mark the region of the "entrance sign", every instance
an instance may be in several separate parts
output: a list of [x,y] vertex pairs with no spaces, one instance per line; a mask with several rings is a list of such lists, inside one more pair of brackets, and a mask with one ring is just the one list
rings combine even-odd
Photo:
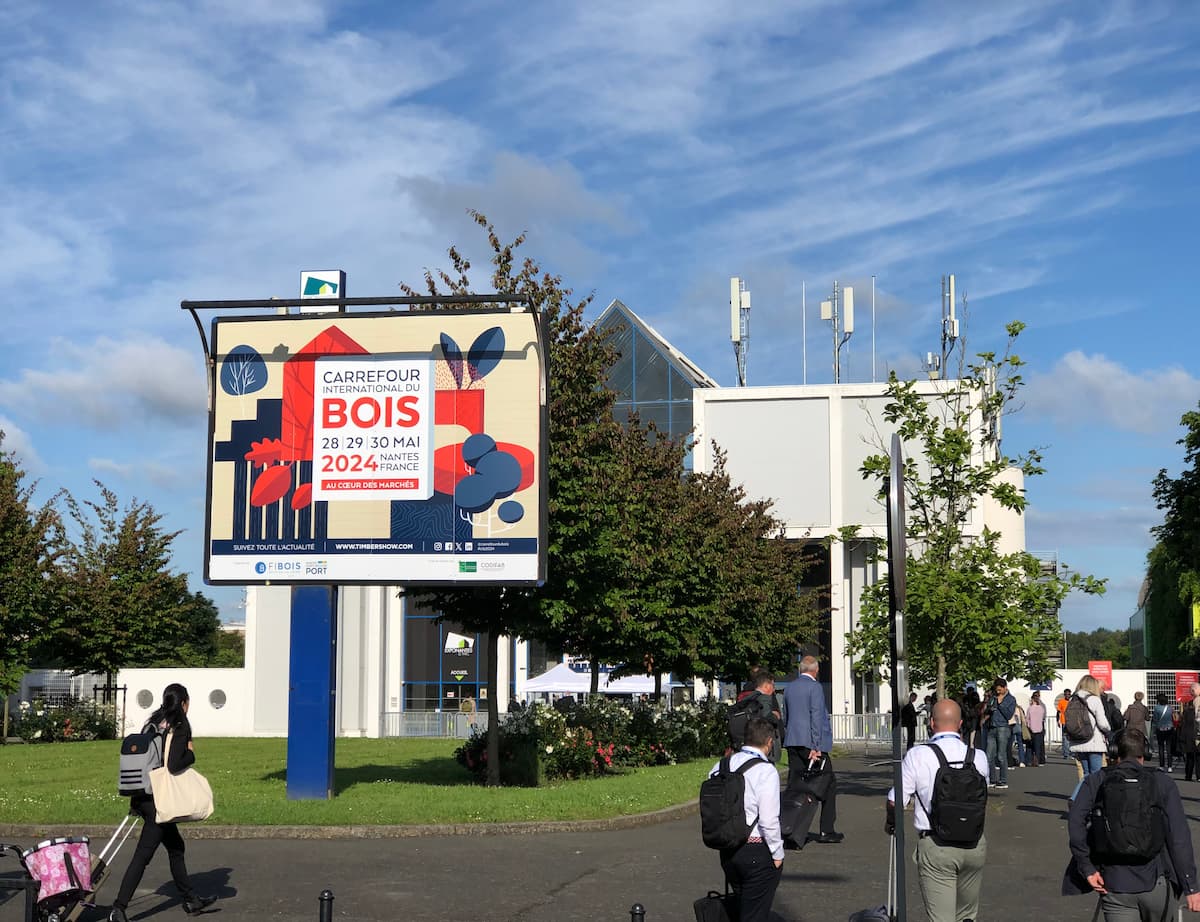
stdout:
[[1111,691],[1113,687],[1113,667],[1111,661],[1088,661],[1088,674],[1097,679],[1102,684],[1104,691]]
[[205,579],[212,584],[424,584],[529,585],[545,579],[545,339],[533,310],[489,309],[219,317],[212,321],[211,403]]

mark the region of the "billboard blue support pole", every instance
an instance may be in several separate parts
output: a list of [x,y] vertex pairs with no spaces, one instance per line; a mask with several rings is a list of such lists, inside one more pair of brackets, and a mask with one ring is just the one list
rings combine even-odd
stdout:
[[337,586],[293,586],[291,597],[290,676],[287,760],[287,796],[288,800],[309,799],[331,799],[333,795],[334,770],[337,596]]

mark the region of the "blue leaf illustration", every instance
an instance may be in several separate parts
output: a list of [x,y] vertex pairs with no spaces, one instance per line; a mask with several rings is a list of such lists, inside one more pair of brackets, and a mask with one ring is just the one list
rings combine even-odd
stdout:
[[460,349],[454,340],[443,332],[440,336],[440,341],[443,354],[449,366],[458,388],[462,388],[463,368],[463,357]]
[[505,345],[505,339],[502,329],[497,326],[486,330],[477,337],[470,349],[468,355],[468,366],[470,377],[472,382],[483,377],[496,367],[503,356]]
[[241,396],[253,393],[265,387],[268,376],[266,364],[261,355],[250,345],[238,345],[229,351],[224,360],[219,378],[221,387],[224,392],[233,396]]

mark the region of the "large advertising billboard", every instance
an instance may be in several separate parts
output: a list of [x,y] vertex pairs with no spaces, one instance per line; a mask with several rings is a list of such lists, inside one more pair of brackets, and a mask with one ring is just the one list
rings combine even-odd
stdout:
[[205,579],[213,584],[536,584],[545,578],[545,366],[535,312],[473,308],[469,310],[217,318],[213,322]]

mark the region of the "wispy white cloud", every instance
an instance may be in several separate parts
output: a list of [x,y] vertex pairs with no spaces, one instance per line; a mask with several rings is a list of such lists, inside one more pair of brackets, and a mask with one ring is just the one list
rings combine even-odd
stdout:
[[25,473],[36,478],[46,467],[45,462],[39,457],[29,433],[16,424],[12,419],[0,413],[0,430],[3,434],[2,448],[13,455],[21,468]]
[[1026,411],[1052,420],[1057,425],[1070,429],[1100,425],[1124,431],[1141,433],[1164,432],[1177,425],[1182,413],[1194,406],[1200,398],[1200,379],[1179,367],[1134,372],[1104,355],[1091,355],[1075,350],[1063,356],[1049,372],[1030,375],[1025,398]]
[[206,391],[199,351],[189,352],[160,340],[143,338],[121,341],[102,338],[86,345],[60,340],[55,342],[47,368],[25,368],[14,379],[0,380],[0,405],[27,418],[69,423],[72,428],[142,427],[148,422],[195,426],[204,420]]

